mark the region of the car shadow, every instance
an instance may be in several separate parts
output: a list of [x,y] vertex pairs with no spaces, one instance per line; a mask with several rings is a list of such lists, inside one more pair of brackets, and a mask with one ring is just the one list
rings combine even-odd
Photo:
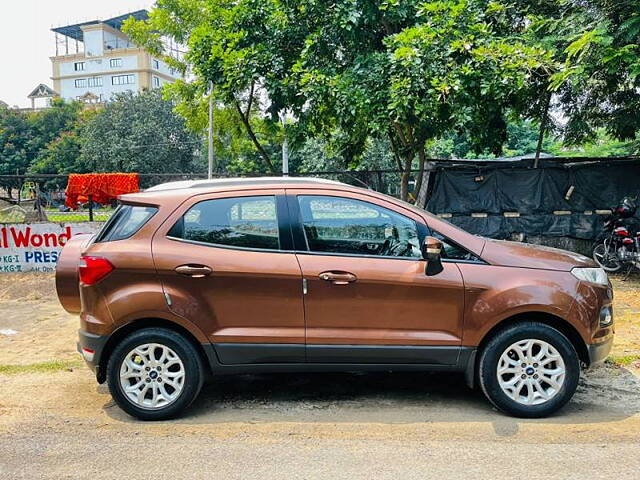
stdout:
[[[577,391],[571,402],[553,416],[542,419],[519,419],[510,417],[496,410],[478,389],[471,390],[466,386],[462,374],[417,372],[268,374],[217,376],[204,386],[198,398],[181,417],[170,422],[184,424],[209,424],[233,422],[265,423],[270,422],[327,423],[430,423],[453,422],[491,422],[495,433],[500,436],[515,435],[521,423],[575,424],[619,421],[638,413],[640,409],[640,379],[624,368],[607,366],[584,373]],[[125,414],[110,401],[104,409],[112,418],[127,422],[136,421]]]

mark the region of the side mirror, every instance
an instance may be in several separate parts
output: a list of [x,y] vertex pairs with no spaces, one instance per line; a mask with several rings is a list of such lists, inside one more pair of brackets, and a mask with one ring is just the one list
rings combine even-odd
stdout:
[[424,240],[422,247],[422,254],[424,259],[428,261],[439,261],[442,249],[442,242],[438,239],[431,236],[427,236]]
[[422,253],[423,257],[427,262],[425,269],[425,274],[428,276],[436,275],[443,270],[441,259],[442,243],[439,239],[428,235],[424,240],[422,247]]

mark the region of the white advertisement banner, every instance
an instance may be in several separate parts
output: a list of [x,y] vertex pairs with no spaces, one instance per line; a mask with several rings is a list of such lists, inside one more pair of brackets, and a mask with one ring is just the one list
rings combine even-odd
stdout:
[[36,271],[43,272],[50,272],[55,270],[55,265],[62,249],[68,240],[74,235],[82,233],[97,233],[103,224],[101,222],[85,223],[66,223],[0,224],[0,273]]

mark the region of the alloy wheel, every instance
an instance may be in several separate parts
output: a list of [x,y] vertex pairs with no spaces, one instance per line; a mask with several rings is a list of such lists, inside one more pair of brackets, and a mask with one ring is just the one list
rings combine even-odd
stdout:
[[539,339],[526,339],[515,342],[506,349],[500,357],[496,371],[499,384],[502,390],[509,398],[522,405],[539,405],[547,402],[556,396],[563,386],[566,374],[565,362],[557,349],[547,342]]
[[185,370],[182,360],[170,347],[157,343],[142,344],[129,352],[122,362],[119,375],[120,385],[122,391],[130,402],[139,407],[152,410],[163,408],[174,402],[183,391],[185,378]]

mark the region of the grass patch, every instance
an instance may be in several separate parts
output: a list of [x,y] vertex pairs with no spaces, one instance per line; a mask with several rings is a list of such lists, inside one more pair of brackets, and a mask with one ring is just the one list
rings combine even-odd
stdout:
[[[44,210],[50,222],[62,223],[89,222],[89,213],[86,209],[74,211],[62,212],[54,208],[48,208]],[[115,210],[111,208],[94,209],[94,221],[104,221],[108,220]]]
[[[89,218],[88,214],[69,215],[61,214],[47,214],[48,221],[56,223],[71,223],[88,222]],[[108,220],[110,216],[109,214],[94,214],[94,221],[98,222],[102,222]]]
[[607,362],[613,364],[624,366],[627,366],[635,362],[640,360],[640,354],[632,354],[628,355],[612,355],[607,358]]
[[11,375],[30,373],[52,373],[78,367],[81,366],[81,361],[75,360],[56,360],[52,361],[21,365],[0,364],[0,374]]

